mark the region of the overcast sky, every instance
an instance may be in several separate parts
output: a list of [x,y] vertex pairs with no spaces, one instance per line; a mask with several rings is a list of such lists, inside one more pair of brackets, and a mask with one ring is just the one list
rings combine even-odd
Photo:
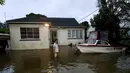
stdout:
[[[46,15],[48,17],[67,17],[76,18],[74,19],[79,20],[86,16],[97,9],[96,4],[97,4],[97,0],[6,0],[5,4],[4,6],[0,6],[0,21],[3,22],[6,20],[18,18],[25,17],[25,15],[31,13],[31,12],[36,13],[38,13]],[[91,15],[85,19],[80,22],[87,20],[88,22],[89,20],[93,15],[97,13],[96,11],[95,13]]]

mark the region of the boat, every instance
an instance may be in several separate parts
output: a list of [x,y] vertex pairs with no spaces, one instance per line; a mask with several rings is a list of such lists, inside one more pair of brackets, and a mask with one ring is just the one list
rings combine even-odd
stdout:
[[76,46],[81,53],[106,53],[119,52],[120,52],[124,51],[128,48],[124,46],[111,43],[109,41],[99,40],[87,40],[87,42],[86,43],[78,44]]

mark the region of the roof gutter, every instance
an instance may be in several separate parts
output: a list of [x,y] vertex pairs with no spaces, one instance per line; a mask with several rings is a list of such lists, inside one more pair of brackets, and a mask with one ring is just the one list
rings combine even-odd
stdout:
[[51,26],[51,28],[86,28],[83,26]]
[[5,23],[12,24],[42,24],[49,23],[50,25],[50,22],[7,22]]

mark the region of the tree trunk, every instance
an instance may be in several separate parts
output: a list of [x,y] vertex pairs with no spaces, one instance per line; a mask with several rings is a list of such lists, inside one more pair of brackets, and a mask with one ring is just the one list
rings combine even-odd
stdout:
[[108,32],[108,40],[113,41],[112,36],[113,38],[113,33],[110,29]]
[[85,27],[85,33],[84,38],[85,36],[85,42],[87,39],[87,32],[86,34],[87,30]]

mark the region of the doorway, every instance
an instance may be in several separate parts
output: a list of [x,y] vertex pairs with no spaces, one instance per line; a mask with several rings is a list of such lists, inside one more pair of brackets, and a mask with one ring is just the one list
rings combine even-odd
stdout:
[[57,38],[57,31],[55,30],[51,30],[51,44],[55,43],[54,42]]

